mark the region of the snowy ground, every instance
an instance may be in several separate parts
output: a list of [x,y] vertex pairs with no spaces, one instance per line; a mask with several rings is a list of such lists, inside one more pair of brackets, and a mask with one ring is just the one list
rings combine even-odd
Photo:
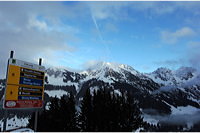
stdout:
[[10,132],[33,132],[35,131],[29,128],[19,128],[21,129],[17,129]]
[[64,83],[63,81],[63,77],[61,76],[55,77],[53,74],[52,76],[48,76],[48,80],[50,84],[61,86],[62,85],[66,85],[65,81]]
[[50,97],[55,97],[60,98],[64,95],[68,95],[69,93],[63,90],[45,90],[45,91],[49,96]]
[[[8,130],[15,129],[21,127],[26,127],[28,123],[28,118],[18,118],[15,116],[12,118],[7,120],[7,125],[6,129]],[[55,97],[55,96],[59,98],[61,98],[61,96],[66,95],[70,94],[69,93],[63,90],[54,90],[50,91],[46,90],[44,91],[51,97]],[[3,124],[2,120],[0,120],[0,128],[2,128]]]
[[[21,127],[26,127],[28,123],[28,118],[17,118],[16,116],[10,119],[7,119],[7,121],[6,130],[10,130],[15,129]],[[3,125],[2,119],[0,122],[1,129]]]
[[145,114],[141,115],[143,116],[143,120],[153,125],[157,125],[158,121],[159,123],[159,118],[155,117],[157,116],[153,117],[152,116],[152,115]]
[[50,102],[47,102],[46,106],[45,107],[46,110],[49,110],[50,106],[49,108]]
[[0,83],[0,92],[5,86],[4,87],[2,83]]

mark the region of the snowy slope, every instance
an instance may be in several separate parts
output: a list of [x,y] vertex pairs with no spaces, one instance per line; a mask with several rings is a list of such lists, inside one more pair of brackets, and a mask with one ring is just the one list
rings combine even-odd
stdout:
[[[126,72],[126,71],[138,76],[143,75],[131,67],[127,65],[114,63],[104,62],[100,62],[88,68],[88,69],[78,73],[76,72],[70,72],[66,70],[63,69],[63,70],[55,68],[51,68],[47,69],[47,72],[49,84],[58,85],[71,85],[75,82],[83,82],[93,78],[101,80],[111,84],[112,82],[113,84],[113,77],[117,77],[114,80],[124,79],[122,78],[126,79],[126,75],[123,73]],[[70,82],[63,82],[64,76],[70,76],[68,78],[72,81]],[[80,76],[79,77],[79,78],[76,77]]]
[[175,86],[182,87],[180,86],[185,86],[200,85],[200,73],[195,69],[191,67],[180,67],[179,69],[175,70],[174,71],[166,68],[161,67],[154,71],[154,72],[146,74],[146,75],[154,81],[160,84],[162,84],[166,86],[174,85]]
[[[61,68],[56,68],[50,67],[52,68],[48,68],[46,71],[47,78],[48,82],[48,84],[56,86],[75,86],[75,87],[78,91],[79,87],[79,84],[77,82],[65,81],[64,80],[65,75],[69,76],[68,75],[70,74],[66,73],[70,71],[65,70],[67,69]],[[74,79],[75,78],[74,74],[73,76],[70,75],[70,78]],[[76,72],[69,72],[71,73],[75,73]]]
[[137,71],[130,66],[122,64],[113,63],[105,62],[99,62],[99,63],[87,69],[87,75],[91,78],[96,78],[104,81],[110,83],[112,83],[113,80],[118,81],[125,80],[123,79],[128,80],[127,73],[129,73],[133,75],[137,76],[141,78],[145,77],[146,76],[142,74]]
[[0,83],[0,92],[4,87],[3,83]]
[[63,73],[64,69],[60,68],[56,68],[50,67],[52,68],[48,68],[46,71],[47,76],[48,74],[48,82],[51,84],[60,86],[65,85],[66,85],[63,81]]
[[45,90],[45,91],[49,96],[50,97],[55,97],[60,98],[64,95],[68,95],[68,92],[67,92],[63,90]]
[[97,75],[97,74],[102,72],[103,70],[104,72],[108,70],[108,71],[110,70],[114,70],[115,72],[122,73],[124,69],[125,70],[128,71],[135,75],[137,75],[140,73],[134,69],[130,66],[122,64],[115,63],[105,62],[98,62],[98,63],[91,66],[87,69],[88,74],[91,75]]
[[[28,119],[30,118],[19,118],[16,116],[12,117],[14,118],[8,119],[7,120],[6,130],[10,130],[15,129],[21,127],[26,127],[28,123]],[[0,124],[2,127],[3,125],[3,123],[1,119]]]
[[[51,68],[47,69],[48,80],[50,85],[51,84],[57,86],[74,86],[77,93],[81,91],[82,86],[87,82],[94,79],[107,83],[113,88],[113,84],[116,82],[124,83],[129,84],[137,88],[140,88],[141,90],[150,91],[156,90],[158,88],[163,91],[167,91],[173,89],[178,88],[183,91],[183,92],[188,93],[189,98],[190,98],[195,100],[199,98],[192,95],[195,95],[195,93],[200,91],[198,87],[196,90],[194,85],[200,85],[200,75],[194,68],[188,67],[182,67],[177,70],[172,70],[165,68],[159,68],[155,71],[151,73],[145,74],[139,72],[134,69],[130,66],[122,64],[113,63],[105,62],[98,62],[87,69],[83,71],[79,72],[72,72],[65,69]],[[187,88],[191,88],[192,85],[193,90],[186,91],[185,89]],[[94,86],[90,86],[93,81],[91,81],[91,83],[88,83],[89,87],[95,87],[95,84]],[[159,85],[154,84],[157,83],[161,85],[162,86],[160,89]]]
[[[71,72],[67,70],[61,70],[61,71],[57,69],[48,69],[47,72],[49,84],[56,85],[75,86],[77,92],[79,92],[82,85],[84,83],[92,79],[96,79],[102,81],[111,85],[112,84],[116,81],[119,82],[125,82],[129,84],[137,86],[139,81],[142,80],[140,83],[144,81],[145,80],[152,82],[150,78],[149,78],[145,75],[137,71],[130,66],[122,64],[113,63],[105,62],[98,62],[98,63],[91,66],[88,69],[81,72]],[[143,83],[146,84],[146,82]]]

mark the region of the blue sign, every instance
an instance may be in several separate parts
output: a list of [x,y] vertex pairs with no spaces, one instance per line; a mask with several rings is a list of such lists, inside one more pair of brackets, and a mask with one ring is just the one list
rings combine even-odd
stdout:
[[26,96],[18,96],[18,99],[21,100],[41,100],[43,98],[40,96],[36,97]]
[[20,81],[19,84],[22,84],[36,86],[43,86],[43,80],[35,79],[28,78],[24,77],[20,77]]

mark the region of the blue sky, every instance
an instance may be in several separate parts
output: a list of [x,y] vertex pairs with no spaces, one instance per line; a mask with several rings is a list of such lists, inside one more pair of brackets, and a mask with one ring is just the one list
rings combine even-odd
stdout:
[[114,62],[127,64],[142,72],[151,72],[159,67],[167,67],[172,69],[176,69],[181,66],[187,66],[200,67],[199,59],[200,41],[199,35],[200,31],[200,2],[172,2],[163,2],[159,1],[155,2],[104,2],[94,2],[90,1],[84,2],[32,2],[6,2],[0,1],[0,25],[1,23],[0,33],[1,59],[0,64],[5,71],[5,63],[10,50],[15,50],[15,57],[24,60],[36,63],[39,57],[43,57],[43,64],[48,67],[51,66],[63,66],[75,69],[83,69],[93,63],[100,61]]

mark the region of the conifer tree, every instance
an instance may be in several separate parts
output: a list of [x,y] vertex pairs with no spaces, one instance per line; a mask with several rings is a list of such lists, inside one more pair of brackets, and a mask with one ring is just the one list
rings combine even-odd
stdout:
[[56,131],[60,132],[63,131],[63,114],[61,112],[61,107],[60,100],[56,97],[52,99],[49,109],[49,113],[48,114],[50,118],[51,122],[49,126],[52,126],[49,128],[53,129],[50,131]]
[[[61,99],[56,98],[56,97],[51,99],[50,102],[49,106],[49,110],[44,109],[39,115],[38,123],[38,127],[37,131],[46,131],[44,132],[53,131],[63,131],[78,131],[77,124],[77,115],[75,107],[75,103],[74,98],[72,94],[70,94],[70,97],[62,96]],[[33,130],[34,117],[33,115],[29,121],[29,123],[28,127],[32,128]]]
[[[116,131],[114,132],[121,131],[121,132],[125,131],[127,132],[136,130],[143,124],[143,120],[141,116],[141,113],[137,104],[133,97],[127,93],[122,92],[120,96],[113,91],[109,91],[109,89],[99,89],[98,91],[94,91],[93,96],[91,94],[89,88],[85,94],[81,103],[80,108],[81,110],[78,116],[75,106],[75,102],[74,97],[71,93],[70,96],[64,96],[60,99],[54,98],[50,101],[49,110],[45,110],[40,114],[38,122],[38,131],[63,131],[67,132],[78,131],[97,131],[95,132],[104,131]],[[32,117],[30,120],[30,126],[33,121]]]
[[[76,110],[74,97],[72,93],[70,93],[70,95],[68,99],[67,100],[63,100],[63,102],[68,101],[65,103],[65,107],[63,104],[63,113],[64,113],[63,117],[67,118],[64,121],[65,125],[64,123],[64,131],[69,132],[75,131],[79,131],[78,127],[77,118],[77,112]],[[62,101],[62,98],[61,99]]]
[[141,114],[139,109],[136,103],[131,96],[129,96],[123,92],[121,96],[114,93],[115,92],[106,91],[109,89],[99,89],[98,92],[94,91],[93,98],[91,95],[89,90],[87,90],[86,94],[81,104],[81,110],[79,118],[81,125],[81,131],[133,131],[140,127],[142,125],[143,119],[141,118]]
[[93,119],[92,116],[92,111],[93,113],[92,107],[93,109],[92,104],[92,97],[90,93],[90,91],[88,88],[87,90],[84,97],[83,96],[83,101],[81,103],[81,111],[79,117],[79,125],[81,129],[81,131],[93,131],[92,120]]
[[127,106],[126,113],[126,122],[125,129],[128,131],[135,130],[142,126],[143,122],[143,118],[141,116],[141,111],[139,110],[138,103],[133,97],[131,97],[130,93],[127,93],[126,96],[127,96],[126,103],[126,108]]
[[[44,111],[40,112],[38,118],[37,132],[38,131],[58,131],[59,129],[59,122],[58,124],[59,119],[58,115],[55,114],[58,114],[59,106],[58,102],[58,98],[54,98],[50,101],[49,110],[46,110],[44,106]],[[32,114],[31,119],[29,119],[29,121],[28,128],[29,126],[32,130],[34,127],[34,114],[33,116]]]

